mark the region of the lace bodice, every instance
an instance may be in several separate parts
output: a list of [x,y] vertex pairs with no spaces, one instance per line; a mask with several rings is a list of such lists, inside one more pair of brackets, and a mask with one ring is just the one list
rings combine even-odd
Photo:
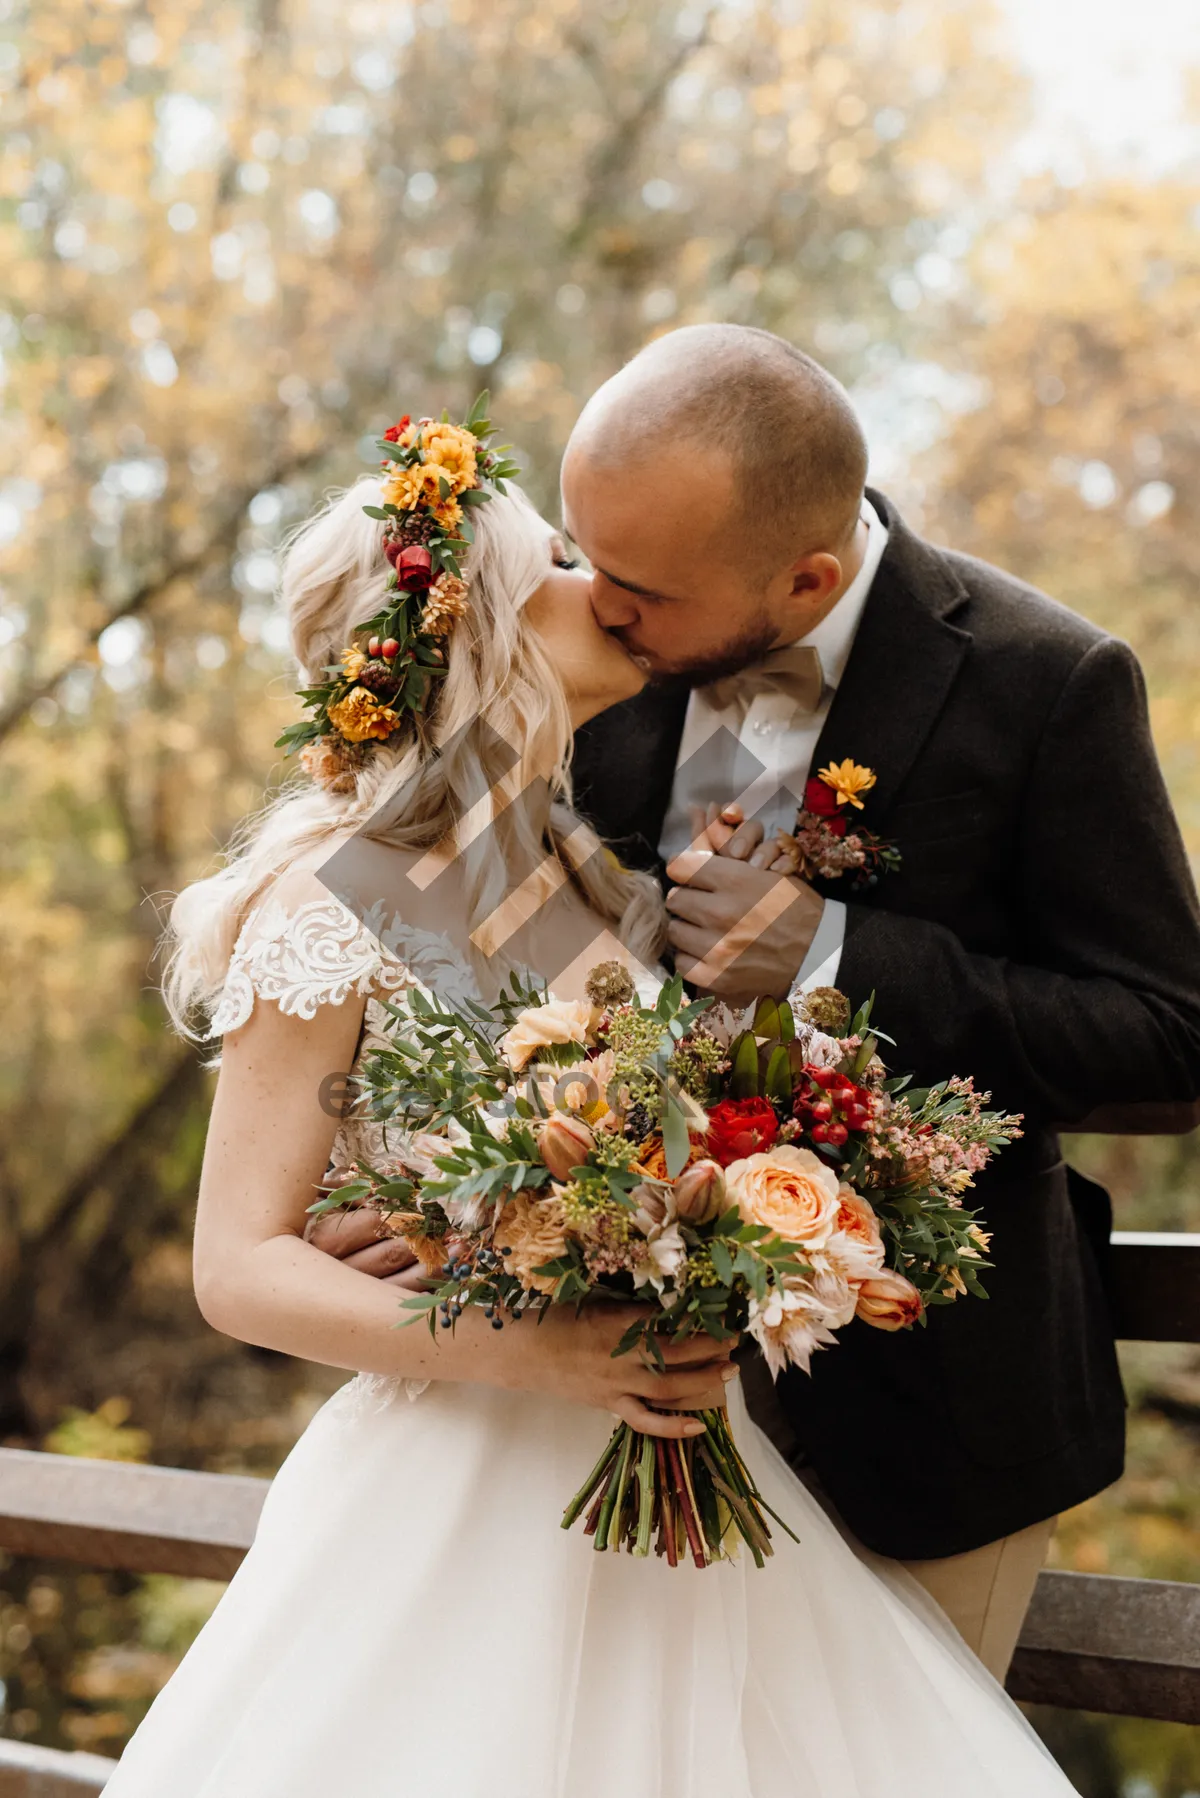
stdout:
[[[246,1024],[258,1000],[274,1001],[285,1015],[313,1019],[320,1004],[341,1005],[352,995],[366,998],[364,1022],[351,1072],[355,1074],[370,1051],[386,1046],[384,998],[412,987],[437,995],[444,1003],[455,1004],[480,996],[469,964],[445,937],[404,924],[397,916],[386,920],[382,901],[360,919],[331,894],[290,906],[272,894],[250,914],[237,940],[222,993],[214,1010],[208,1036],[216,1039]],[[330,1170],[341,1171],[361,1158],[375,1165],[388,1152],[388,1127],[356,1112],[342,1121],[331,1152]]]

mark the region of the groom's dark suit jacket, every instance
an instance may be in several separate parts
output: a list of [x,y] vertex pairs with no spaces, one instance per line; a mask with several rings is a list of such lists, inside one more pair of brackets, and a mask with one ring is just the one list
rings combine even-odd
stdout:
[[[1103,1106],[1193,1100],[1200,1090],[1200,913],[1151,740],[1140,671],[1130,648],[1005,573],[919,540],[880,494],[870,494],[891,533],[813,764],[850,757],[878,772],[863,823],[900,847],[903,867],[862,897],[823,888],[850,903],[838,983],[856,1003],[876,991],[876,1017],[897,1043],[888,1060],[923,1085],[952,1072],[971,1073],[1002,1108],[1025,1113],[1025,1137],[1002,1155],[969,1196],[994,1234],[987,1303],[972,1299],[931,1311],[927,1327],[891,1335],[855,1322],[802,1373],[783,1375],[778,1396],[804,1451],[845,1520],[869,1548],[906,1559],[962,1553],[1076,1504],[1121,1474],[1125,1409],[1103,1283],[1111,1213],[1107,1193],[1063,1164],[1057,1131]],[[650,689],[581,730],[574,759],[577,804],[628,862],[652,868],[673,777],[687,696]]]

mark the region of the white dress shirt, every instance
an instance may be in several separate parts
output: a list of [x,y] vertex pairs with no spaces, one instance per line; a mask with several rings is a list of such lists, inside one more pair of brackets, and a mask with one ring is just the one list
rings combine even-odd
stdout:
[[[818,650],[824,686],[816,710],[799,710],[794,698],[778,686],[757,684],[753,667],[710,688],[698,687],[691,694],[677,758],[676,775],[660,842],[660,852],[667,861],[692,841],[691,808],[712,801],[741,803],[747,817],[762,821],[768,839],[779,829],[791,831],[810,771],[813,755],[835,693],[844,675],[867,598],[887,542],[888,531],[870,502],[864,498],[861,516],[869,534],[860,569],[832,611],[798,643]],[[827,899],[814,938],[793,987],[795,992],[836,983],[845,931],[846,909],[841,902]]]

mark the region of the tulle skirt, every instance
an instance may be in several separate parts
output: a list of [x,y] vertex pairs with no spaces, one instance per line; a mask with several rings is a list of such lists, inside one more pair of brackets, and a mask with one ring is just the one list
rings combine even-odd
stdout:
[[315,1418],[270,1488],[255,1544],[212,1617],[128,1747],[105,1798],[653,1798],[1062,1798],[1073,1790],[1016,1710],[919,1587],[894,1564],[856,1556],[746,1413],[738,1385],[730,1387],[730,1418],[745,1458],[768,1500],[801,1539],[775,1531],[776,1555],[759,1571],[748,1555],[704,1569],[595,1551],[579,1529],[560,1530],[561,1510],[601,1451],[612,1422],[600,1413],[539,1396],[437,1382],[411,1401],[403,1384],[362,1375],[342,1388]]

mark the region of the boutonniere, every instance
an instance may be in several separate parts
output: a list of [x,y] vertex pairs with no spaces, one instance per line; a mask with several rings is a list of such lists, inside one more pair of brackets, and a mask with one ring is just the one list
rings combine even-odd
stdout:
[[865,810],[863,796],[877,783],[874,771],[848,759],[839,764],[831,763],[808,781],[792,834],[780,831],[777,838],[780,855],[792,864],[791,871],[808,881],[818,877],[830,881],[850,874],[852,887],[859,889],[876,885],[880,874],[898,869],[901,859],[898,849],[862,827],[853,814]]

